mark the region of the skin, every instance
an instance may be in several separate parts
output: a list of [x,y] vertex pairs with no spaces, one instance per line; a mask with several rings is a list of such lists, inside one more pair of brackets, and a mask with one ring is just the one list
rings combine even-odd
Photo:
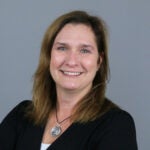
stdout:
[[[102,57],[98,53],[97,45],[95,40],[95,36],[92,30],[89,26],[82,24],[66,24],[62,29],[57,35],[54,42],[51,53],[50,68],[50,72],[56,84],[57,98],[57,102],[58,120],[60,121],[69,116],[70,116],[76,103],[89,91],[92,86],[92,83],[96,73],[102,61]],[[50,118],[46,126],[44,135],[43,140],[44,143],[52,143],[56,138],[51,137],[49,133],[52,127],[56,125],[55,110],[50,114]],[[71,123],[69,119],[63,123],[61,127],[64,131],[69,127]]]
[[[95,36],[92,31],[91,28],[83,24],[67,24],[58,34],[55,39],[52,49],[51,53],[50,70],[52,76],[56,84],[56,88],[57,92],[58,95],[63,93],[81,95],[83,96],[84,95],[88,92],[92,85],[93,80],[95,76],[96,72],[100,65],[100,64],[97,63],[99,58],[97,47],[95,40]],[[75,99],[80,99],[81,96],[78,96],[80,97]]]

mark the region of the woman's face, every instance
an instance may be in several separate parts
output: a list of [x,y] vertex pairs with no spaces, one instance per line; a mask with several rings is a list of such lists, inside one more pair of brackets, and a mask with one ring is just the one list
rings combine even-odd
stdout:
[[98,53],[97,45],[95,40],[95,36],[92,30],[89,26],[82,24],[70,24],[72,23],[65,25],[62,29],[57,35],[54,41],[54,42],[51,53],[50,68],[50,73],[56,84],[56,89],[59,90],[80,91],[87,91],[91,88],[93,80],[99,67],[102,60]]

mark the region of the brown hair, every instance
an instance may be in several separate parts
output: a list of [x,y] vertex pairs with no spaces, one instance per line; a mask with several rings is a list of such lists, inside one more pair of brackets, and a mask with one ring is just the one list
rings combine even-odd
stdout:
[[97,72],[95,77],[93,81],[93,86],[89,93],[81,100],[79,102],[76,107],[73,117],[73,122],[85,122],[90,121],[95,119],[101,115],[114,105],[105,99],[106,80],[108,80],[109,70],[108,57],[107,36],[107,32],[106,25],[102,19],[96,16],[89,15],[86,11],[73,11],[63,15],[58,18],[50,25],[45,34],[41,48],[41,51],[39,60],[39,64],[36,71],[34,76],[33,91],[33,102],[32,109],[28,113],[36,125],[37,124],[41,124],[46,122],[50,112],[56,105],[56,101],[57,97],[55,83],[51,76],[49,69],[50,68],[51,50],[55,39],[57,35],[64,26],[69,23],[84,24],[90,27],[95,35],[99,54],[103,56],[103,60],[101,66]]

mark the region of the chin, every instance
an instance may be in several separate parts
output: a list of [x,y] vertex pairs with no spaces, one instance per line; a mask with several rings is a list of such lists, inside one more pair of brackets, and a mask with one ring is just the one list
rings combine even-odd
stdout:
[[66,85],[61,87],[65,88],[63,89],[70,90],[75,90],[79,89],[79,86],[75,85]]
[[64,89],[69,90],[77,90],[79,88],[75,87],[64,87]]

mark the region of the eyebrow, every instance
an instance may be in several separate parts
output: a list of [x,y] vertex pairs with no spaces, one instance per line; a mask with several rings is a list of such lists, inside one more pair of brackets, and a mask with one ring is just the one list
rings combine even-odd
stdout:
[[[93,49],[95,48],[91,45],[87,44],[80,44],[81,47],[85,47],[88,48],[88,47]],[[65,46],[69,44],[62,42],[57,42],[53,44],[56,45],[61,45]]]
[[68,44],[61,42],[58,42],[54,43],[54,45],[68,45]]
[[88,47],[94,49],[94,47],[92,45],[84,44],[81,46],[88,48]]

